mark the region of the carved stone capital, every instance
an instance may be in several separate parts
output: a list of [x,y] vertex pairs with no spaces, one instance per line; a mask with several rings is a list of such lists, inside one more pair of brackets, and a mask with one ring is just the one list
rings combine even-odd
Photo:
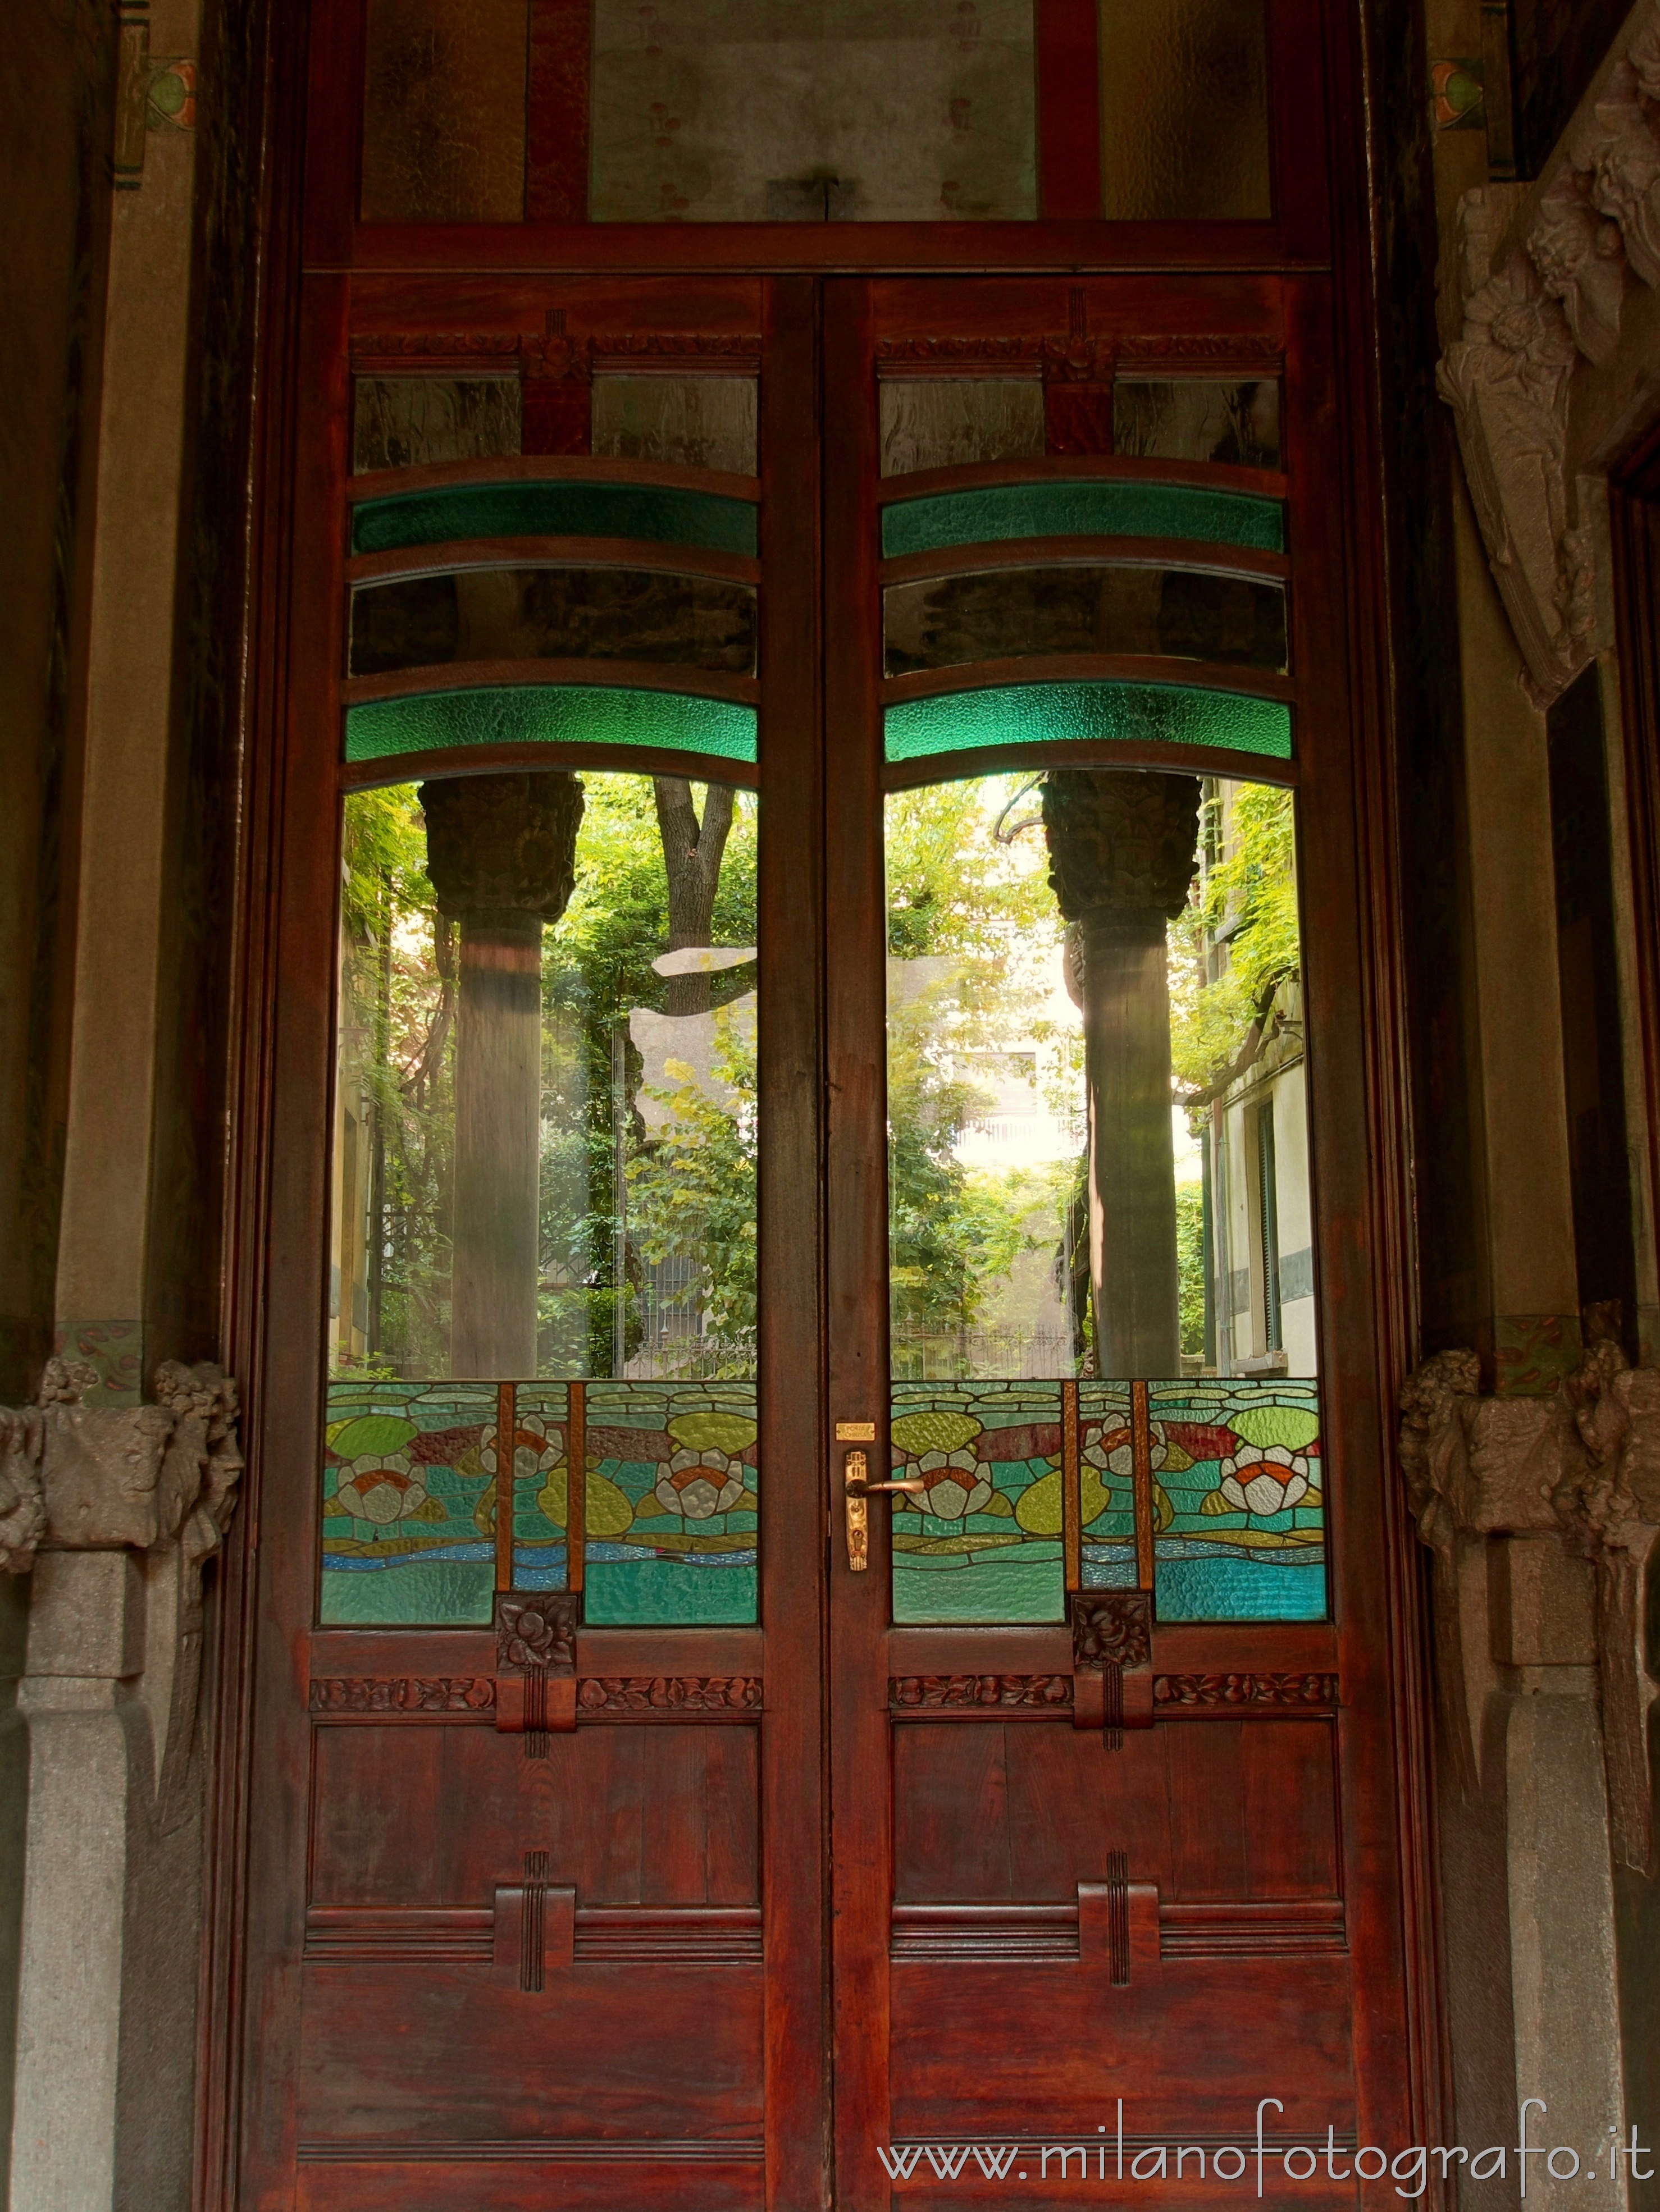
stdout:
[[465,776],[424,783],[418,793],[426,820],[429,870],[441,914],[485,926],[532,919],[538,922],[555,921],[562,915],[574,888],[575,846],[584,805],[581,781],[566,771]]
[[44,1432],[40,1410],[31,1407],[21,1409],[0,1408],[0,1571],[16,1575],[29,1571],[46,1528],[46,1515],[40,1467]]
[[1195,867],[1201,787],[1197,778],[1115,770],[1055,770],[1046,778],[1041,804],[1050,863],[1049,878],[1063,917],[1070,923],[1106,915],[1174,917],[1183,910]]
[[1548,1397],[1501,1400],[1480,1394],[1476,1356],[1468,1350],[1439,1353],[1409,1378],[1402,1393],[1401,1463],[1420,1535],[1437,1555],[1435,1642],[1441,1719],[1461,1781],[1468,1788],[1477,1769],[1467,1686],[1486,1667],[1486,1622],[1467,1621],[1460,1564],[1472,1544],[1498,1535],[1555,1539],[1591,1565],[1596,1597],[1595,1635],[1611,1831],[1617,1856],[1633,1869],[1648,1867],[1652,1840],[1646,1737],[1647,1711],[1660,1691],[1646,1672],[1640,1601],[1644,1575],[1660,1534],[1660,1370],[1631,1368],[1591,1311],[1586,1317],[1591,1339],[1579,1368]]

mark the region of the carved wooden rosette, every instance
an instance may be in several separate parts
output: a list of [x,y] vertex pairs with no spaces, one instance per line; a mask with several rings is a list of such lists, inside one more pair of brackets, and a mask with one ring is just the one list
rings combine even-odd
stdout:
[[1102,1729],[1106,1750],[1122,1750],[1124,1729],[1151,1728],[1154,1715],[1152,1660],[1152,1594],[1149,1590],[1074,1591],[1069,1599],[1073,1650],[1073,1722],[1079,1729]]
[[498,1595],[494,1615],[498,1652],[496,1686],[496,1724],[498,1731],[524,1735],[526,1758],[547,1757],[549,1733],[574,1731],[576,1724],[576,1638],[583,1613],[581,1594]]

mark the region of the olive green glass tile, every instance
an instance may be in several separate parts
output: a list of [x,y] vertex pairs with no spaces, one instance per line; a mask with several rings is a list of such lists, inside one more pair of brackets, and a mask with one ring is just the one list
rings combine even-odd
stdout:
[[881,475],[888,477],[933,468],[1042,456],[1046,451],[1044,391],[1041,380],[959,376],[885,379],[879,386]]
[[1284,513],[1280,501],[1257,494],[1137,482],[1050,480],[1030,483],[992,485],[894,502],[882,513],[882,553],[887,558],[957,546],[1033,537],[1092,535],[1177,538],[1277,551],[1284,550]]
[[757,712],[752,707],[731,702],[624,687],[565,684],[481,687],[362,703],[347,710],[344,758],[356,763],[454,747],[554,743],[660,748],[751,763],[757,759]]
[[494,1384],[342,1378],[329,1382],[321,1481],[323,1545],[319,1615],[325,1625],[477,1626],[489,1620],[494,1582],[493,1526],[497,1395]]
[[429,377],[360,377],[354,382],[353,473],[516,455],[521,449],[520,385],[517,376],[469,379]]
[[560,659],[627,659],[751,674],[756,660],[756,592],[753,586],[720,580],[629,569],[546,568],[484,568],[403,578],[357,588],[352,599],[350,670],[354,676],[459,662]]
[[608,537],[693,545],[752,556],[757,550],[757,515],[753,503],[718,494],[672,487],[556,481],[454,486],[419,493],[398,493],[360,503],[354,512],[351,549],[355,554],[374,553],[457,540],[514,536]]
[[907,702],[888,708],[885,714],[885,757],[895,763],[966,750],[1062,741],[1098,741],[1215,747],[1288,760],[1292,755],[1291,708],[1282,702],[1201,688],[1103,680],[1000,686]]
[[1280,586],[1201,572],[1126,565],[988,570],[895,586],[885,592],[885,670],[887,676],[1024,655],[1085,653],[1166,655],[1280,671],[1286,665],[1285,595]]
[[368,222],[517,222],[524,213],[528,0],[368,0],[361,200],[362,219]]
[[1272,212],[1268,118],[1267,10],[1263,0],[1099,0],[1103,216],[1112,221],[1268,219]]
[[1216,378],[1162,380],[1118,380],[1113,387],[1114,452],[1120,454],[1277,469],[1280,466],[1280,386],[1274,378],[1242,381]]
[[684,465],[742,474],[755,474],[758,468],[758,382],[755,377],[639,376],[599,374],[592,380],[591,449],[596,456]]

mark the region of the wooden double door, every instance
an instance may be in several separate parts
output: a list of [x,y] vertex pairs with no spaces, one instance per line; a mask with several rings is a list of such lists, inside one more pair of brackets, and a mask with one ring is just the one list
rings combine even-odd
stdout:
[[[269,1217],[263,1284],[237,2163],[246,2206],[741,2208],[1121,2200],[1149,2187],[1188,2203],[1254,2187],[1264,2124],[1268,2203],[1358,2202],[1349,2148],[1414,2140],[1410,1775],[1400,1619],[1404,1537],[1386,1473],[1389,1203],[1372,921],[1358,863],[1369,805],[1362,546],[1329,277],[567,278],[312,275],[304,288],[281,823]],[[365,1134],[390,1094],[346,1068],[352,958],[404,959],[415,926],[341,914],[363,795],[553,773],[586,781],[591,828],[605,776],[736,788],[754,830],[754,1103],[755,1321],[748,1353],[651,1360],[618,1322],[612,1362],[593,1327],[502,1373],[392,1342],[388,1166]],[[979,778],[980,811],[1029,896],[1057,864],[1051,787],[1187,781],[1217,822],[1224,790],[1280,793],[1293,823],[1299,964],[1275,978],[1279,1070],[1302,1085],[1306,1217],[1290,1226],[1283,1125],[1278,1243],[1265,1247],[1262,1107],[1225,1256],[1228,1087],[1189,1110],[1207,1158],[1187,1282],[1205,1310],[1158,1371],[1114,1370],[1100,1317],[1124,1258],[1104,1196],[1108,1091],[1080,1041],[1081,1119],[1037,1095],[1048,1001],[1001,1040],[946,1024],[919,1048],[936,1073],[989,1052],[992,1088],[934,1146],[938,1206],[1022,1113],[1071,1133],[1078,1264],[1028,1224],[1020,1255],[972,1248],[954,1352],[897,1245],[889,1188],[898,957],[897,808]],[[753,657],[461,641],[427,615],[377,661],[362,594],[447,577],[581,569],[753,593]],[[684,419],[674,382],[721,381],[753,452],[602,441],[617,406]],[[728,1531],[721,1600],[617,1595],[643,1561],[667,1584],[714,1525]],[[1025,1270],[1060,1323],[995,1338],[983,1283]],[[1171,575],[1233,594],[1198,636],[1171,617]],[[686,1492],[677,1452],[710,1466],[716,1511]],[[399,447],[412,403],[453,444]],[[1202,948],[1218,974],[1229,903],[1222,884]],[[1150,573],[1165,580],[1142,629],[1123,609]],[[1032,577],[1072,579],[1068,630]],[[631,1296],[627,1230],[605,1293]],[[505,404],[492,448],[465,427]],[[902,594],[936,594],[902,635]]]

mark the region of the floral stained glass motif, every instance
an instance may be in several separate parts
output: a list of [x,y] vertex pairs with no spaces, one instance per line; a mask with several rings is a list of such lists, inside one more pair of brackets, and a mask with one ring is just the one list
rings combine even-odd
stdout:
[[896,1493],[892,1529],[894,1620],[905,1624],[1059,1622],[1066,1613],[1062,1557],[1061,1391],[1059,1382],[992,1382],[893,1385],[891,1437],[894,1476],[923,1480],[929,1487],[918,1497]]
[[1079,1516],[1081,1533],[1081,1586],[1086,1589],[1139,1587],[1135,1510],[1134,1440],[1131,1387],[1128,1382],[1079,1382]]
[[585,1620],[592,1626],[748,1625],[757,1621],[759,1466],[756,1388],[747,1382],[591,1382],[586,1391],[587,1443]]
[[494,1584],[497,1392],[491,1383],[353,1380],[330,1382],[327,1399],[322,1486],[323,1553],[319,1614],[324,1625],[478,1626],[490,1620]]
[[1158,1618],[1164,1621],[1320,1620],[1326,1616],[1323,1457],[1318,1389],[1315,1383],[1271,1377],[1205,1378],[1150,1385]]

